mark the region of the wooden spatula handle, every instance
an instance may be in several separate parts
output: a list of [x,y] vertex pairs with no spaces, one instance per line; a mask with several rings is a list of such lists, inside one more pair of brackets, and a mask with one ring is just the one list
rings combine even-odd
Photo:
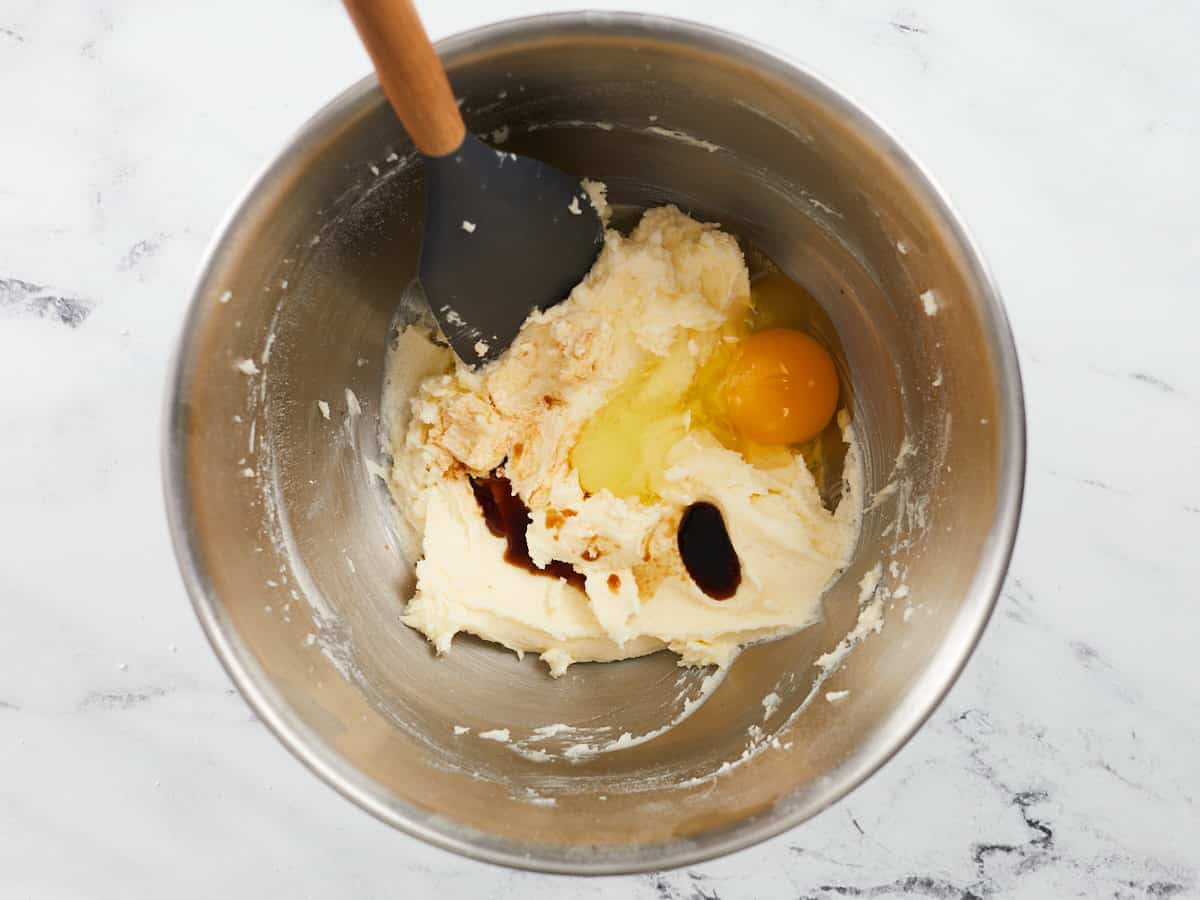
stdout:
[[443,156],[457,150],[465,136],[465,127],[443,68],[422,25],[411,0],[344,0],[345,5],[372,60],[384,92],[417,148],[428,156]]

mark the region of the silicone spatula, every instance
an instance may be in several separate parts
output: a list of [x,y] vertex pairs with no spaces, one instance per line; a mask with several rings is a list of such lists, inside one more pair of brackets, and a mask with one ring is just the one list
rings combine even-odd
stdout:
[[603,242],[603,225],[579,179],[542,162],[492,147],[468,133],[446,75],[410,0],[343,0],[373,62],[381,87],[417,149],[423,154],[426,192],[424,232],[418,273],[431,310],[449,343],[464,362],[474,365],[492,360],[506,349],[531,311],[562,301],[590,269]]

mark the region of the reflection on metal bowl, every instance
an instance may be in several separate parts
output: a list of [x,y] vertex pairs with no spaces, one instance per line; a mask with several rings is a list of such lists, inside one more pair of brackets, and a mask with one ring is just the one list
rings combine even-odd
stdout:
[[[439,45],[470,128],[509,148],[608,183],[611,200],[636,208],[670,202],[735,232],[818,298],[836,332],[862,450],[868,507],[853,564],[825,598],[825,621],[794,636],[746,650],[723,677],[679,667],[668,652],[617,664],[580,664],[555,681],[538,662],[461,635],[444,659],[397,619],[413,582],[413,564],[377,470],[380,399],[390,323],[416,267],[422,208],[420,164],[372,79],[356,85],[316,115],[256,182],[219,234],[196,288],[168,395],[165,472],[168,507],[180,563],[202,624],[229,673],[262,719],[307,766],[372,814],[418,837],[480,859],[546,871],[600,873],[663,869],[734,851],[802,822],[847,793],[896,752],[947,691],[981,634],[1000,588],[1016,529],[1023,478],[1024,420],[1016,355],[995,289],[961,224],[923,172],[872,119],[816,77],[762,49],[720,32],[660,18],[582,12],[501,23],[446,40]],[[846,652],[845,638],[860,620],[860,581],[879,584],[862,598],[884,623]]]

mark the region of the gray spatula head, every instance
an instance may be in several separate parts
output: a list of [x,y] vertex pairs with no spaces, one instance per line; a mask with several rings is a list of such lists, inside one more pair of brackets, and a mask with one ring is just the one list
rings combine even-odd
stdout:
[[457,151],[442,157],[426,157],[426,216],[419,275],[431,310],[456,354],[473,366],[490,361],[506,349],[531,311],[561,302],[590,269],[603,243],[603,225],[579,179],[532,159],[496,149],[468,134]]

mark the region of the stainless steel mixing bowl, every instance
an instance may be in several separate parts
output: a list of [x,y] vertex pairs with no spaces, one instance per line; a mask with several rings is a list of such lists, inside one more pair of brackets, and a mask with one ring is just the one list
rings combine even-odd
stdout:
[[[362,81],[317,114],[253,185],[217,237],[196,289],[169,389],[165,444],[166,499],[178,557],[198,615],[221,661],[259,716],[306,766],[375,816],[429,842],[484,860],[557,872],[610,873],[678,866],[741,848],[802,822],[846,794],[897,751],[945,694],[981,634],[999,591],[1016,530],[1023,478],[1023,409],[1016,356],[997,293],[963,227],[926,175],[879,125],[823,81],[764,49],[717,31],[662,18],[584,13],[509,21],[448,39],[439,46],[470,127],[517,150],[608,182],[613,200],[638,206],[670,201],[727,227],[763,251],[822,300],[844,346],[870,504],[854,562],[826,597],[824,623],[744,653],[702,705],[704,671],[680,669],[668,653],[613,665],[577,665],[553,681],[538,662],[461,635],[444,659],[397,619],[414,578],[379,471],[378,417],[390,322],[416,263],[421,225],[421,167],[372,78]],[[880,564],[886,623],[832,668],[814,662],[840,643],[859,617],[860,578]],[[580,736],[641,738],[684,716],[659,736],[574,761],[564,751]],[[533,729],[555,723],[576,726],[575,737],[538,735]],[[479,738],[480,731],[509,728],[510,743]]]

